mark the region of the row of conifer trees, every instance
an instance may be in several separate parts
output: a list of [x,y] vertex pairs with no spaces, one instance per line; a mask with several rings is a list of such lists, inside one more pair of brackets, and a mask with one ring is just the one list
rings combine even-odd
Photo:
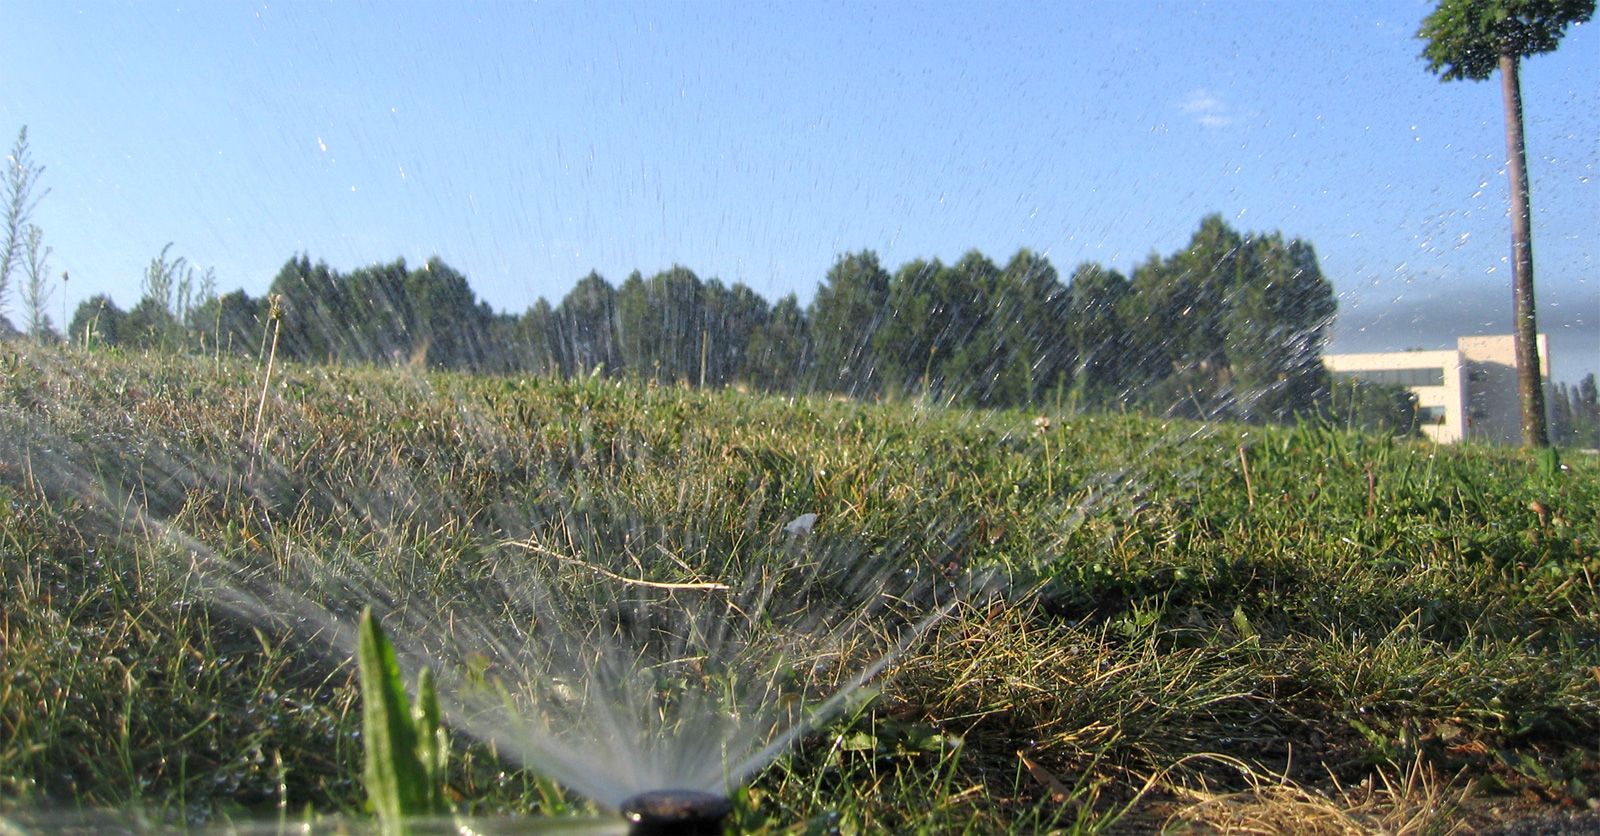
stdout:
[[478,299],[464,275],[438,259],[413,267],[400,260],[341,273],[303,254],[288,261],[262,298],[240,292],[174,301],[169,276],[164,299],[145,299],[127,314],[103,296],[83,303],[68,330],[73,340],[91,344],[257,352],[267,328],[278,328],[278,356],[302,362],[416,363],[435,368],[536,375],[626,375],[697,386],[743,385],[768,391],[836,393],[854,397],[928,396],[945,403],[986,407],[1063,404],[1092,409],[1137,409],[1198,417],[1281,420],[1333,408],[1371,412],[1378,424],[1405,404],[1391,393],[1343,404],[1319,357],[1337,303],[1310,244],[1278,233],[1242,234],[1214,215],[1203,219],[1186,248],[1165,256],[1151,255],[1128,274],[1087,262],[1063,278],[1046,256],[1022,249],[1002,265],[974,250],[952,264],[918,258],[890,271],[871,250],[840,255],[805,306],[794,293],[770,303],[743,283],[725,284],[678,265],[646,278],[637,271],[616,285],[591,272],[554,305],[541,298],[520,314],[498,313]]

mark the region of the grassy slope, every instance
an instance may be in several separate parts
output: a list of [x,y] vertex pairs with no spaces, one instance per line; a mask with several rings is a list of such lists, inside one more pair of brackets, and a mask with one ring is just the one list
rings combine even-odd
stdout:
[[[1106,825],[1131,801],[1130,821],[1269,822],[1395,829],[1450,825],[1501,806],[1575,807],[1600,794],[1600,472],[1591,458],[1550,474],[1521,451],[1436,447],[1307,429],[1208,427],[1131,418],[1058,416],[1043,430],[1029,416],[780,399],[593,381],[573,384],[419,375],[393,370],[281,369],[265,390],[253,365],[30,352],[0,346],[0,807],[59,802],[112,806],[135,802],[189,818],[277,809],[357,810],[361,799],[352,666],[320,658],[274,630],[257,630],[206,605],[185,555],[199,548],[269,573],[309,552],[365,555],[402,583],[430,577],[503,539],[517,514],[530,507],[646,521],[682,554],[712,555],[808,510],[820,514],[819,529],[902,546],[902,558],[941,566],[1004,565],[1016,581],[1009,601],[967,609],[911,653],[873,710],[814,737],[755,784],[739,814],[751,830],[836,818],[844,827],[984,831]],[[451,786],[472,811],[567,810],[577,802],[467,744]]]

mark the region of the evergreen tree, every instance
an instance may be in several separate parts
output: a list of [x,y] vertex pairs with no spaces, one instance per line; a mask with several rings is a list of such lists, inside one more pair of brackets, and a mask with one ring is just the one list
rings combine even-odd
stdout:
[[[1597,389],[1595,373],[1589,373],[1575,386],[1562,385],[1556,392],[1556,401],[1562,407],[1553,410],[1552,423],[1562,428],[1562,432],[1555,437],[1565,446],[1583,449],[1600,449],[1600,394]],[[1561,423],[1555,422],[1555,415],[1559,415],[1565,420]]]
[[931,393],[936,372],[935,359],[943,362],[945,358],[937,358],[939,335],[949,332],[946,309],[937,290],[946,267],[936,259],[932,261],[917,259],[903,265],[895,272],[889,285],[888,316],[873,334],[872,354],[876,359],[876,372],[883,381],[882,388],[890,394]]
[[87,347],[114,347],[122,344],[126,315],[108,295],[98,294],[83,301],[75,311],[68,328],[68,338],[76,345]]
[[1574,408],[1576,400],[1575,390],[1564,383],[1558,383],[1554,387],[1548,400],[1549,413],[1549,431],[1552,445],[1567,447],[1574,446],[1578,435],[1577,422]]
[[702,333],[707,342],[704,352],[708,385],[725,386],[735,382],[743,371],[751,340],[756,332],[766,324],[770,311],[766,301],[746,285],[737,282],[726,288],[714,278],[706,282],[704,288],[704,322]]
[[120,328],[120,343],[126,347],[166,352],[176,350],[182,346],[182,327],[173,314],[154,297],[146,295],[129,311]]
[[624,366],[618,344],[618,316],[616,292],[597,272],[591,271],[563,298],[554,315],[559,324],[557,353],[561,370],[567,375],[586,374],[602,368],[609,374],[619,373]]
[[702,346],[705,338],[704,285],[693,271],[678,264],[652,277],[648,283],[649,295],[653,311],[659,322],[658,341],[651,351],[657,359],[657,379],[663,382],[698,383],[702,376]]
[[1186,248],[1163,260],[1154,256],[1134,271],[1133,295],[1124,308],[1130,348],[1138,350],[1132,381],[1146,407],[1167,414],[1206,419],[1233,417],[1254,420],[1279,420],[1315,410],[1327,392],[1327,377],[1320,363],[1321,343],[1336,306],[1331,288],[1322,276],[1312,247],[1300,241],[1284,242],[1280,233],[1247,237],[1229,227],[1217,214],[1206,217]]
[[774,304],[764,323],[755,329],[750,339],[741,376],[759,389],[770,392],[793,392],[803,386],[812,363],[809,324],[796,296],[791,293]]
[[475,369],[484,365],[488,351],[488,334],[493,312],[477,300],[464,275],[436,257],[407,274],[405,289],[407,307],[414,317],[414,335],[411,360],[424,360],[429,367],[452,369]]
[[1068,294],[1056,269],[1045,256],[1023,249],[1014,255],[999,276],[994,297],[997,301],[993,322],[1000,323],[997,342],[999,375],[996,382],[997,403],[1016,406],[1042,403],[1051,392],[1061,393],[1070,383],[1072,372],[1066,332]]
[[199,336],[201,344],[228,353],[248,356],[259,350],[266,314],[264,301],[252,298],[241,289],[211,297],[195,308],[190,317],[193,332]]
[[1248,420],[1283,421],[1316,411],[1328,393],[1328,376],[1320,361],[1322,343],[1337,306],[1332,289],[1323,277],[1311,246],[1301,241],[1284,242],[1279,233],[1252,238],[1242,246],[1237,275],[1223,316],[1226,361],[1232,382],[1236,417]]
[[424,339],[419,331],[418,312],[412,298],[411,273],[403,259],[386,264],[376,264],[358,269],[346,276],[335,276],[327,291],[334,294],[322,307],[330,317],[329,326],[339,329],[341,338],[334,341],[336,355],[344,361],[389,364],[410,360]]
[[1131,291],[1129,281],[1118,272],[1092,263],[1083,263],[1075,269],[1067,289],[1065,310],[1061,319],[1063,331],[1062,361],[1068,366],[1065,375],[1071,382],[1074,403],[1089,408],[1105,408],[1124,405],[1128,390],[1128,378],[1134,367],[1128,358],[1131,348],[1124,323]]
[[1131,270],[1128,293],[1122,298],[1118,311],[1118,320],[1123,326],[1129,354],[1123,360],[1125,388],[1122,398],[1130,405],[1147,401],[1152,390],[1173,373],[1179,349],[1171,329],[1177,326],[1176,310],[1167,301],[1174,278],[1168,275],[1176,270],[1169,261],[1153,252]]
[[866,250],[841,256],[831,267],[807,310],[814,362],[813,387],[858,397],[868,397],[880,391],[880,359],[876,353],[876,333],[888,319],[891,276],[880,264],[876,253]]
[[1210,241],[1194,243],[1187,249],[1164,259],[1153,255],[1133,271],[1133,292],[1126,302],[1123,320],[1131,325],[1129,346],[1136,352],[1131,400],[1151,412],[1206,420],[1219,417],[1218,412],[1229,401],[1222,322],[1223,300],[1234,266],[1227,240],[1217,252],[1208,252],[1204,244],[1216,242],[1217,236],[1209,236]]
[[[321,261],[313,265],[307,255],[303,254],[288,261],[271,284],[267,296],[281,296],[283,312],[278,338],[278,353],[281,358],[310,362],[329,362],[349,354],[344,348],[348,341],[348,334],[344,327],[347,307],[336,273]],[[403,269],[404,262],[399,260],[398,264]]]
[[[720,386],[732,382],[740,369],[750,334],[767,313],[764,302],[751,311],[747,303],[755,295],[741,284],[731,288],[712,277],[701,284],[700,323],[699,333],[703,343],[700,354],[695,361],[693,379],[709,386]],[[735,288],[743,288],[737,295],[744,298],[736,298]]]
[[563,325],[559,314],[544,298],[540,298],[519,317],[497,318],[490,328],[501,356],[494,367],[499,370],[545,377],[562,376],[565,372],[560,356],[563,341],[559,333]]
[[954,265],[948,267],[937,261],[914,261],[900,268],[891,284],[889,302],[892,318],[875,334],[876,350],[887,387],[892,391],[923,393],[940,401],[970,403],[987,399],[994,372],[982,340],[993,314],[994,294],[1000,270],[987,257],[974,249]]
[[1067,297],[1054,268],[1046,258],[1024,249],[1015,254],[1002,271],[978,253],[969,254],[957,268],[966,270],[965,279],[981,309],[974,311],[973,331],[957,339],[960,345],[943,371],[947,378],[960,381],[964,400],[979,406],[1018,406],[1040,402],[1048,390],[1064,385],[1070,370],[1065,358],[1062,325]]
[[664,382],[697,383],[700,377],[701,349],[706,327],[704,312],[704,288],[698,277],[688,268],[675,266],[646,280],[634,273],[618,291],[619,333],[625,363],[642,376]]
[[1163,314],[1177,340],[1176,358],[1179,369],[1217,370],[1226,364],[1226,315],[1236,288],[1245,280],[1245,239],[1217,214],[1205,216],[1187,248],[1172,257],[1172,267],[1167,274],[1175,282],[1162,289],[1168,292]]
[[639,377],[656,380],[661,372],[662,359],[657,353],[662,337],[661,316],[656,312],[650,286],[638,271],[633,271],[616,291],[618,345],[624,366]]

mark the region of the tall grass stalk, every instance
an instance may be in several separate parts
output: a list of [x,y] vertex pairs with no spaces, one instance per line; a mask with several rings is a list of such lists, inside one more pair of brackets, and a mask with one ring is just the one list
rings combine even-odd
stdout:
[[[271,334],[271,349],[268,354],[251,435],[252,443],[252,455],[251,464],[246,477],[247,482],[253,479],[255,465],[261,454],[262,445],[261,426],[273,372],[283,316],[281,295],[274,294],[270,299],[269,322]],[[263,340],[266,340],[266,330],[263,330]]]

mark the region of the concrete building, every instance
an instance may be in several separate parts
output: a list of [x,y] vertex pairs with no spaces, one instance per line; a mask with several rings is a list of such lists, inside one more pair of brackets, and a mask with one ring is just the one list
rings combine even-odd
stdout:
[[[1520,443],[1521,426],[1513,337],[1509,335],[1458,337],[1456,349],[1324,355],[1323,362],[1335,378],[1352,377],[1370,382],[1401,384],[1416,395],[1422,432],[1442,444],[1467,439],[1489,443]],[[1549,354],[1547,334],[1538,334],[1540,372],[1548,392]]]

